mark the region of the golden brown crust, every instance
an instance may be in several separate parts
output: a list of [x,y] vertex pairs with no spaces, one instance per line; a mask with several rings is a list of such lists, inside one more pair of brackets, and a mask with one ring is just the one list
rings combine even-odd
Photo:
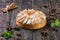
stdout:
[[46,24],[46,20],[42,20],[44,21],[40,24],[30,25],[24,25],[16,20],[16,24],[21,28],[25,28],[32,29],[38,29],[43,28]]

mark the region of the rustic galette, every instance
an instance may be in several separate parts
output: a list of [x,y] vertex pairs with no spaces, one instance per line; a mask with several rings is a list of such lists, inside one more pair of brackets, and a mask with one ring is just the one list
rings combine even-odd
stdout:
[[16,23],[19,27],[23,28],[34,29],[38,29],[44,27],[46,24],[46,16],[42,11],[31,9],[26,9],[24,10],[19,12],[16,18]]

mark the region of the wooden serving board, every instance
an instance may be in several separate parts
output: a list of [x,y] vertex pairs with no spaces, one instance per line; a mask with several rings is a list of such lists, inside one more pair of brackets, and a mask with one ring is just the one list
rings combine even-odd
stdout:
[[[15,19],[16,19],[16,15],[17,15],[17,13],[19,13],[22,10],[30,8],[30,9],[33,8],[34,9],[42,10],[46,15],[47,16],[47,19],[49,19],[49,15],[50,15],[50,13],[54,13],[55,14],[55,17],[57,17],[60,18],[60,0],[0,0],[0,9],[13,2],[19,7],[13,10],[12,10],[7,13],[6,13],[5,14],[1,12],[1,10],[0,10],[0,37],[2,32],[8,31],[6,30],[6,27],[12,26],[11,27],[18,27],[16,26]],[[58,32],[55,31],[53,31],[50,25],[50,20],[46,20],[48,21],[47,24],[43,29],[38,29],[38,30],[28,30],[28,29],[22,29],[22,28],[20,28],[21,30],[19,32],[21,32],[21,35],[20,38],[22,38],[23,40],[60,40],[60,28],[55,29],[58,30]],[[17,37],[14,35],[13,40],[18,40],[16,39]],[[44,31],[46,31],[47,33],[44,34]],[[56,11],[54,11],[55,9]],[[54,12],[52,12],[53,10]],[[44,35],[43,35],[44,34]],[[46,35],[47,34],[47,35]]]

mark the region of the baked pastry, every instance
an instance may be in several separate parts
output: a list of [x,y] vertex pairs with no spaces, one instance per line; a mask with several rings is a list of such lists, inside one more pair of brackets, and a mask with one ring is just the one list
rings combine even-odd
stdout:
[[42,11],[31,9],[26,9],[22,11],[20,11],[20,14],[19,12],[16,18],[16,23],[19,27],[23,28],[34,29],[38,29],[44,27],[46,24],[46,16]]

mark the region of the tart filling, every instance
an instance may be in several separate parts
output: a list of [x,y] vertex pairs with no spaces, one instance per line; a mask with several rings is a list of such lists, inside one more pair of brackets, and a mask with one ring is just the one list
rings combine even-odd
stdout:
[[42,11],[31,9],[26,9],[24,10],[19,13],[18,14],[16,18],[16,20],[22,23],[23,24],[33,25],[36,24],[40,24],[44,21],[42,20],[46,20],[46,16],[45,15]]

